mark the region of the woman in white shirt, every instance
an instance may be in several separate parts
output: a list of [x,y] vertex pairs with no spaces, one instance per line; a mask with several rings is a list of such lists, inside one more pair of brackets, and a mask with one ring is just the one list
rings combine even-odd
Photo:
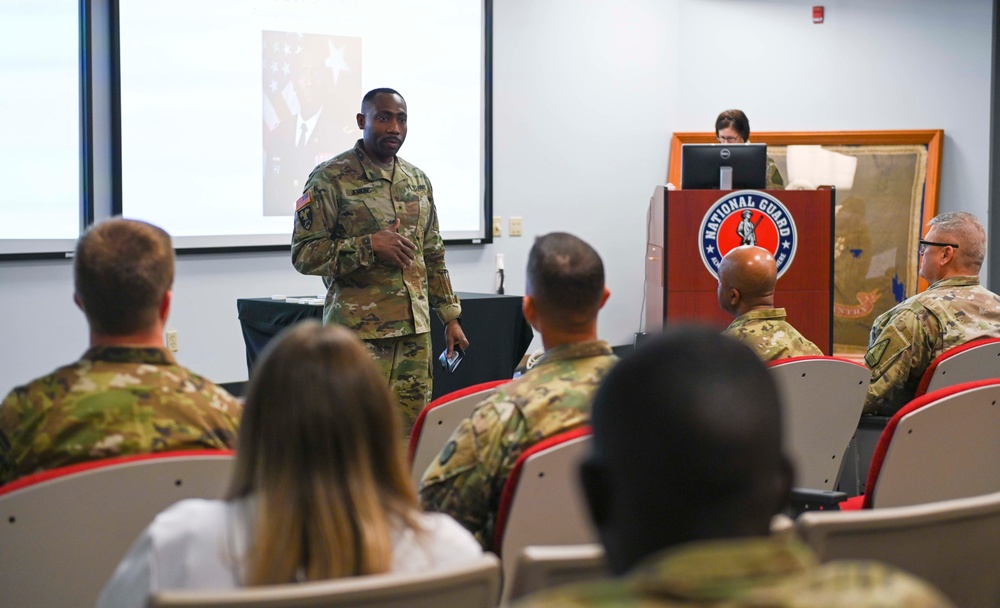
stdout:
[[98,606],[144,606],[150,593],[167,588],[218,589],[317,580],[389,572],[413,572],[461,564],[482,553],[479,545],[467,531],[448,516],[421,512],[406,469],[399,412],[384,380],[362,342],[345,328],[304,321],[288,330],[267,349],[251,379],[238,436],[234,472],[225,500],[184,500],[162,511],[134,544],[103,590]]

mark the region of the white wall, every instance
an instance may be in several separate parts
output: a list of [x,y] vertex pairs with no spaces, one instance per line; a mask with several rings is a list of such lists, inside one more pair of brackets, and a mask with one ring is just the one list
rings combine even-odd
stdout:
[[[534,236],[556,230],[575,232],[595,246],[604,258],[612,297],[601,316],[600,332],[615,345],[630,343],[641,323],[645,211],[652,188],[664,179],[670,136],[675,131],[709,130],[719,110],[738,106],[748,112],[755,130],[945,129],[946,136],[941,193],[941,210],[970,210],[986,221],[989,155],[992,2],[988,0],[941,2],[934,0],[825,0],[827,23],[811,24],[811,2],[782,0],[494,0],[494,214],[507,217],[524,217],[525,237],[501,237],[493,245],[451,247],[446,258],[459,291],[492,291],[495,253],[506,254],[507,293],[523,293],[523,267]],[[245,355],[234,302],[239,297],[318,293],[319,279],[296,275],[284,253],[181,256],[171,325],[180,331],[180,362],[221,383],[246,380]],[[71,305],[71,264],[60,262],[0,262],[0,335],[3,339],[0,392],[77,357],[87,347],[84,317]],[[413,117],[411,129],[434,128]]]
[[953,2],[881,0],[826,0],[826,23],[817,26],[811,22],[811,3],[798,0],[681,0],[680,22],[693,25],[680,28],[680,96],[674,131],[710,129],[716,113],[728,107],[742,108],[749,116],[754,131],[785,131],[945,129],[940,206],[941,211],[966,210],[987,221],[991,76],[992,4],[991,0],[957,0]]

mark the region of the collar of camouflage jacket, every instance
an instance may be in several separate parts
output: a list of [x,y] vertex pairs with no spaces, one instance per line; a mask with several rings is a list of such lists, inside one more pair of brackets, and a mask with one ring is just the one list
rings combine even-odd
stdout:
[[735,327],[751,320],[770,319],[776,319],[780,320],[786,318],[786,312],[784,308],[765,308],[750,311],[741,315],[733,321],[730,327]]
[[547,363],[562,360],[613,355],[613,351],[609,343],[603,340],[596,340],[583,342],[564,344],[545,351],[543,355],[532,368],[535,369]]
[[359,139],[356,143],[355,150],[362,170],[370,181],[376,181],[382,179],[395,183],[413,178],[412,172],[409,169],[408,163],[396,156],[392,164],[383,164],[370,157],[365,151],[363,145],[363,140]]
[[165,348],[149,347],[105,346],[93,346],[85,352],[82,359],[90,361],[100,361],[118,363],[135,363],[157,365],[176,365],[176,362],[170,352]]
[[738,596],[749,589],[785,579],[789,576],[815,566],[817,561],[814,555],[800,543],[780,537],[770,537],[696,542],[669,549],[653,556],[641,564],[629,577],[631,584],[643,594],[681,598],[700,601],[719,601]]
[[952,287],[975,286],[980,284],[980,280],[978,276],[954,276],[939,280],[929,286],[928,290],[941,288]]

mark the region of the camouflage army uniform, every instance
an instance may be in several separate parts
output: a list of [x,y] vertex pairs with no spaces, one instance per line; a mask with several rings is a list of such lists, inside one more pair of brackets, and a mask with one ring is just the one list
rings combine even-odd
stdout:
[[876,318],[871,331],[868,351],[864,359],[873,373],[864,408],[866,414],[892,415],[913,398],[923,374],[934,359],[948,349],[979,338],[1000,337],[1000,297],[981,286],[977,276],[960,276],[943,279],[932,284],[927,290],[908,299]]
[[439,455],[426,470],[421,483],[421,501],[425,509],[449,514],[471,531],[487,550],[492,546],[494,520],[505,481],[517,459],[527,448],[554,435],[589,423],[592,392],[617,359],[608,344],[602,340],[563,345],[548,350],[535,366],[519,378],[500,387],[499,391],[479,405],[470,417],[461,423]]
[[766,189],[771,190],[780,190],[785,189],[785,183],[777,167],[775,162],[771,157],[767,157]]
[[785,320],[786,314],[783,308],[753,310],[737,317],[723,333],[744,343],[748,346],[765,361],[770,361],[800,356],[822,356],[822,352],[817,346],[803,336]]
[[782,537],[697,542],[667,550],[648,559],[624,577],[547,591],[529,597],[517,605],[537,607],[573,607],[620,606],[677,608],[693,606],[758,607],[788,608],[845,607],[859,608],[888,606],[914,608],[949,607],[954,605],[935,589],[918,579],[893,567],[870,561],[835,561],[818,566],[815,556],[805,547]]
[[[422,171],[398,157],[392,165],[384,165],[366,155],[360,139],[354,148],[317,166],[307,181],[303,197],[298,201],[292,243],[292,264],[301,273],[323,276],[329,287],[324,310],[324,322],[340,324],[355,331],[378,360],[400,402],[408,429],[431,395],[431,373],[430,309],[434,308],[444,324],[461,315],[460,301],[452,290],[430,182]],[[371,234],[388,227],[397,217],[402,221],[398,232],[417,246],[415,261],[404,269],[377,259],[371,244]]]
[[0,484],[34,472],[102,458],[145,453],[197,449],[233,449],[242,408],[238,401],[223,389],[178,365],[167,350],[158,348],[107,347],[97,346],[89,349],[79,361],[13,390],[0,405]]

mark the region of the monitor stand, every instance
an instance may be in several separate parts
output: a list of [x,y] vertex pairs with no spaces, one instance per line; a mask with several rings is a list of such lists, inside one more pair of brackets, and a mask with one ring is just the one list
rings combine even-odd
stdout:
[[720,190],[732,190],[732,176],[733,172],[732,167],[724,166],[720,168]]

